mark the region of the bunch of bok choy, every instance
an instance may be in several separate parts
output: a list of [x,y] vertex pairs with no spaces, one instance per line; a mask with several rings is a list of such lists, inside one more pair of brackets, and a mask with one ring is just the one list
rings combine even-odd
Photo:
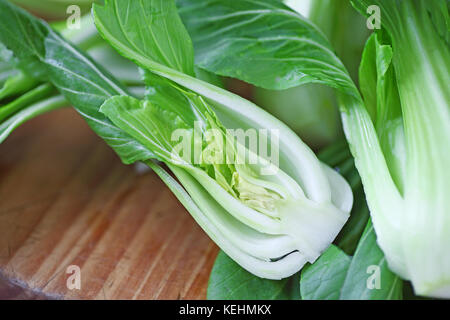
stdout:
[[[112,147],[125,163],[145,162],[158,174],[207,233],[225,252],[244,268],[261,277],[276,279],[288,277],[301,269],[306,262],[314,262],[334,239],[346,221],[352,205],[352,193],[347,183],[338,173],[319,161],[312,151],[285,125],[250,102],[220,88],[196,78],[192,43],[179,17],[174,1],[106,1],[105,6],[94,6],[95,23],[100,33],[119,53],[140,66],[147,89],[144,99],[133,97],[124,85],[97,63],[44,23],[4,0],[0,0],[0,28],[6,32],[0,33],[0,41],[20,61],[32,62],[33,68],[47,75],[47,79],[80,113],[95,132]],[[273,162],[270,154],[261,154],[231,134],[230,129],[263,131],[260,138],[270,146],[271,155],[278,155]],[[178,179],[174,179],[158,161],[165,163]],[[191,146],[200,153],[185,152]],[[28,26],[25,32],[19,25]]]
[[[381,11],[381,28],[372,35],[366,44],[359,71],[360,92],[348,74],[345,67],[321,32],[302,17],[278,1],[242,1],[239,6],[230,5],[228,1],[208,1],[180,0],[185,23],[193,38],[195,47],[199,52],[199,63],[203,68],[221,75],[233,76],[254,84],[279,89],[290,88],[307,83],[320,83],[337,89],[344,130],[364,187],[378,243],[383,251],[391,269],[404,279],[411,280],[416,294],[437,297],[450,297],[450,256],[446,247],[450,242],[450,220],[447,192],[450,188],[450,173],[446,169],[450,155],[448,144],[450,140],[450,92],[448,84],[450,79],[449,25],[448,2],[444,0],[429,1],[421,0],[354,0],[353,4],[365,16],[371,5],[376,5]],[[215,12],[215,19],[195,18],[190,12],[193,8],[207,16]],[[220,34],[221,41],[214,41],[208,37],[212,34]],[[272,66],[270,76],[263,74],[268,64]]]

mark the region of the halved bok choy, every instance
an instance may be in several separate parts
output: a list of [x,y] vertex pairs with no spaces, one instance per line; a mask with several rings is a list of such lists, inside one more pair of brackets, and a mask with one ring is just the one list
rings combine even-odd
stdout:
[[[284,124],[250,102],[213,85],[194,78],[193,66],[194,62],[192,44],[181,22],[173,1],[143,1],[144,8],[132,1],[107,1],[105,6],[94,6],[95,22],[100,33],[120,53],[144,69],[147,94],[144,100],[118,96],[108,99],[100,109],[113,123],[154,154],[154,158],[165,163],[175,175],[182,185],[151,162],[146,161],[171,188],[196,220],[214,241],[231,257],[243,267],[257,276],[272,279],[281,279],[296,273],[307,262],[314,262],[331,243],[347,220],[352,204],[352,192],[346,181],[336,172],[319,161],[311,150]],[[260,154],[231,132],[248,132],[249,128],[259,130],[259,147],[266,140],[272,153],[279,152],[279,166]],[[179,129],[185,130],[184,139],[172,139]],[[191,146],[200,148],[200,153],[186,154]],[[269,130],[278,137],[263,133]],[[196,135],[196,129],[203,134]]]

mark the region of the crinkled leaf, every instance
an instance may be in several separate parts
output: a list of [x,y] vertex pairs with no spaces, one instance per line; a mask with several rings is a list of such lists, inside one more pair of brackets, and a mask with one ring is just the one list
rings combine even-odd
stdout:
[[102,106],[100,110],[116,125],[121,128],[131,136],[142,144],[156,155],[160,161],[171,161],[171,152],[176,142],[171,139],[173,131],[177,129],[189,129],[185,122],[175,113],[165,110],[164,107],[146,100],[140,100],[127,96],[116,96],[107,100]]

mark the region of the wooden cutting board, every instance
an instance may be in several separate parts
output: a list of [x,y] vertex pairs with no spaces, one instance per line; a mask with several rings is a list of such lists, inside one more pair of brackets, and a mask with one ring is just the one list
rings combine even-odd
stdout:
[[[124,166],[111,149],[93,133],[73,109],[63,109],[44,115],[25,124],[12,134],[0,147],[0,297],[71,299],[205,299],[207,282],[218,249],[153,172],[139,173],[134,166]],[[69,278],[75,275],[70,266],[79,267],[80,289],[66,286]]]

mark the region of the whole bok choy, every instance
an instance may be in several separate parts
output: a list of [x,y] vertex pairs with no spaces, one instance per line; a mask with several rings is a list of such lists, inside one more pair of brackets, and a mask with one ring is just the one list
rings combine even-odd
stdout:
[[[448,248],[450,244],[450,204],[448,194],[450,187],[450,172],[448,168],[450,161],[450,65],[448,1],[442,0],[433,1],[415,0],[411,1],[357,0],[354,5],[365,14],[369,6],[375,4],[381,9],[381,21],[383,30],[372,37],[367,44],[360,69],[361,89],[367,109],[371,117],[374,129],[364,123],[366,115],[351,112],[353,103],[343,97],[342,104],[348,105],[349,115],[344,114],[344,120],[366,191],[375,229],[377,233],[379,243],[387,258],[392,269],[404,278],[412,280],[416,294],[450,298],[450,256]],[[363,155],[375,138],[378,142],[379,148],[372,150],[370,155]],[[364,140],[357,138],[355,132],[363,129],[366,133]],[[376,165],[380,167],[379,175],[370,173]]]
[[[189,37],[179,17],[173,0],[157,1],[106,1],[105,6],[94,6],[95,22],[102,36],[120,53],[142,67],[148,93],[142,101],[130,96],[123,85],[96,63],[52,30],[44,23],[5,1],[0,0],[0,21],[6,21],[0,26],[7,31],[0,34],[0,41],[20,59],[34,62],[86,120],[93,130],[113,148],[125,163],[144,161],[158,174],[207,233],[225,252],[243,267],[258,276],[273,279],[280,279],[294,274],[307,262],[313,262],[332,242],[346,221],[352,205],[352,191],[341,176],[318,160],[312,151],[285,125],[248,101],[215,86],[195,78],[193,48]],[[279,149],[279,167],[267,157],[253,151],[245,142],[241,143],[227,129],[274,131],[279,139],[265,133],[259,138],[268,142],[272,154]],[[157,161],[164,162],[179,180],[174,179]],[[188,149],[201,150],[189,156]],[[19,24],[28,26],[26,34]],[[20,41],[27,36],[32,42]]]
[[[221,75],[236,77],[257,85],[288,88],[311,82],[324,84],[338,89],[341,114],[345,133],[362,180],[377,237],[377,241],[384,253],[391,269],[403,278],[412,281],[416,294],[437,297],[450,297],[450,204],[448,194],[450,187],[450,172],[448,168],[450,156],[450,97],[449,2],[444,0],[353,0],[354,6],[366,15],[371,5],[376,5],[381,14],[381,28],[367,41],[360,68],[360,87],[362,95],[353,83],[329,44],[319,31],[308,25],[304,18],[276,0],[242,1],[238,7],[225,0],[205,1],[191,0],[179,0],[187,27],[194,41],[194,47],[202,52],[197,61],[203,68]],[[270,76],[262,77],[260,72],[270,61]],[[207,19],[208,12],[221,12],[213,19]],[[221,42],[210,38],[209,34],[220,34]],[[191,14],[196,7],[197,17]]]

